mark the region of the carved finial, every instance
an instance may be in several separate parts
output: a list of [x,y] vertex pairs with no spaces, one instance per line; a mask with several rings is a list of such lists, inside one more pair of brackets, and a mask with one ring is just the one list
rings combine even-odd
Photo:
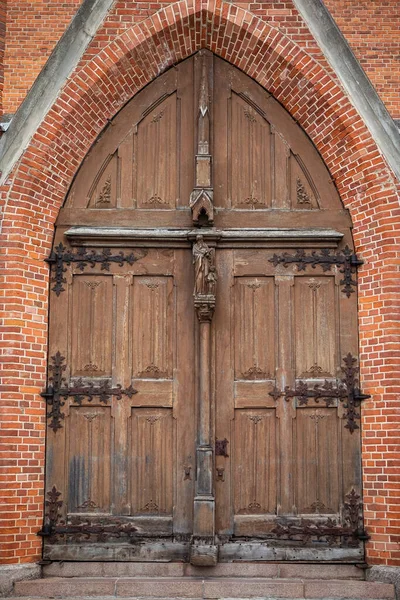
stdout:
[[199,90],[199,99],[197,147],[194,189],[190,197],[190,206],[192,210],[193,218],[193,224],[196,226],[209,226],[213,225],[213,192],[211,184],[211,165],[212,159],[210,153],[210,116],[209,75],[206,53],[202,54],[200,87]]
[[213,218],[214,214],[213,212],[212,191],[203,189],[199,190],[194,190],[191,195],[190,201],[190,205],[192,212],[193,224],[197,226],[211,226],[213,223]]
[[206,63],[206,57],[203,53],[202,60],[202,67],[199,100],[199,109],[198,132],[198,154],[209,155],[210,120],[209,109],[209,90]]

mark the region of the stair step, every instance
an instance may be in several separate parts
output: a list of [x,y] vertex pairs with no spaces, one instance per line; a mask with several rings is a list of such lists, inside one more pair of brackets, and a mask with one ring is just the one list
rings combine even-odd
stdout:
[[27,598],[69,598],[85,597],[132,598],[184,598],[199,599],[244,598],[268,598],[317,599],[326,598],[333,599],[394,600],[394,587],[390,584],[350,580],[293,579],[249,578],[239,577],[235,578],[171,577],[156,578],[152,577],[121,577],[49,578],[44,579],[16,582],[14,587],[16,596]]
[[280,577],[286,579],[294,578],[307,579],[331,579],[364,580],[364,571],[354,565],[326,564],[295,564],[273,563],[220,563],[213,567],[195,567],[186,563],[157,563],[123,562],[116,563],[110,562],[55,562],[42,568],[44,577],[131,577],[139,576],[144,577],[188,577],[199,576],[204,578],[211,577],[254,577],[275,578]]

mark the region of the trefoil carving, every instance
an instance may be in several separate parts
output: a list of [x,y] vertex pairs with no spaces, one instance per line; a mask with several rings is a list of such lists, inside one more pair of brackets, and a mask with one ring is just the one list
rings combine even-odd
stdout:
[[90,498],[86,500],[81,504],[81,505],[77,507],[78,510],[91,512],[99,508],[97,504],[92,500]]
[[357,283],[353,276],[355,274],[357,266],[363,264],[352,251],[347,245],[343,250],[339,250],[335,252],[328,248],[325,248],[320,251],[313,251],[308,255],[305,250],[301,249],[297,250],[295,254],[290,254],[285,252],[281,255],[274,254],[269,260],[275,267],[282,264],[285,268],[292,264],[297,266],[298,271],[305,271],[308,266],[315,268],[321,265],[323,272],[331,271],[333,265],[339,267],[339,271],[343,274],[343,279],[340,280],[340,285],[343,285],[342,291],[349,297],[354,293]]
[[141,508],[139,512],[144,513],[161,513],[166,511],[160,509],[157,503],[152,500],[150,500],[145,506]]
[[88,250],[84,247],[78,248],[76,251],[66,248],[61,242],[51,253],[49,258],[45,260],[50,264],[52,274],[51,283],[55,283],[51,289],[59,296],[66,289],[64,285],[67,281],[63,274],[67,271],[65,267],[75,264],[82,273],[89,265],[92,269],[97,265],[101,265],[101,270],[109,271],[111,263],[116,264],[121,267],[126,263],[132,265],[145,255],[139,256],[133,253],[127,254],[121,251],[117,254],[113,254],[109,248],[105,248],[100,251],[92,250]]
[[314,363],[310,368],[302,373],[301,376],[306,378],[308,377],[317,378],[328,377],[332,377],[332,374],[328,372],[323,370],[317,363]]
[[268,512],[266,510],[262,508],[261,504],[254,500],[254,501],[250,503],[247,507],[240,509],[239,508],[238,514],[248,515],[255,514],[260,514]]
[[90,402],[96,398],[101,402],[105,404],[114,396],[117,400],[121,400],[124,395],[130,398],[138,392],[131,385],[127,388],[123,389],[121,385],[112,386],[109,381],[105,380],[96,384],[84,382],[81,378],[67,388],[66,384],[66,380],[63,374],[66,370],[65,357],[58,351],[55,355],[50,358],[52,362],[49,366],[49,384],[47,388],[41,395],[46,401],[49,407],[46,418],[50,419],[49,426],[55,432],[62,427],[62,421],[65,417],[61,410],[68,398],[72,398],[76,404],[81,405],[83,400],[86,399]]
[[317,384],[311,387],[305,382],[301,381],[297,383],[293,390],[287,385],[283,391],[276,388],[268,394],[276,400],[282,397],[287,401],[293,398],[297,399],[300,406],[307,405],[309,400],[312,399],[317,403],[321,400],[325,402],[326,406],[331,406],[335,398],[342,402],[346,412],[343,418],[347,420],[345,427],[352,433],[359,428],[357,421],[361,418],[358,409],[362,400],[370,398],[370,396],[360,392],[359,383],[357,376],[358,369],[356,365],[358,360],[349,353],[343,358],[344,366],[341,368],[344,375],[339,386],[326,380],[324,384]]
[[247,380],[255,380],[268,379],[270,378],[269,374],[264,371],[259,367],[256,365],[254,365],[248,369],[243,373],[241,375],[242,379]]
[[167,376],[166,372],[161,370],[159,367],[152,363],[146,367],[141,373],[140,371],[139,377],[157,379],[162,378],[166,378]]

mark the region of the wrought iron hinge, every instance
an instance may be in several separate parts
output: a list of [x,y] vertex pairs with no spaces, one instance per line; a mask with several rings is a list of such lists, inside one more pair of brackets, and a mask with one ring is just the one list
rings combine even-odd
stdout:
[[130,398],[138,392],[132,385],[124,389],[119,385],[112,387],[110,383],[106,380],[100,382],[96,385],[84,382],[79,378],[70,388],[66,384],[66,380],[63,374],[66,370],[65,357],[59,351],[51,358],[52,362],[49,366],[49,370],[51,374],[49,379],[51,383],[41,395],[45,400],[50,409],[47,413],[47,418],[51,419],[49,425],[55,432],[62,427],[61,421],[65,418],[61,410],[68,398],[72,398],[76,404],[81,405],[83,400],[86,399],[90,402],[96,398],[105,405],[112,397],[116,397],[119,401],[124,395]]
[[101,251],[91,250],[81,247],[74,251],[65,247],[61,242],[51,253],[49,257],[46,261],[50,266],[52,274],[51,282],[54,283],[52,289],[58,297],[65,289],[64,284],[68,283],[64,275],[66,271],[65,265],[69,266],[73,263],[76,264],[78,269],[83,272],[87,266],[94,268],[96,264],[101,264],[101,270],[109,271],[111,263],[116,264],[121,267],[126,263],[132,265],[138,260],[146,255],[147,251],[143,250],[141,255],[135,255],[134,253],[126,254],[121,251],[117,254],[113,254],[109,248],[103,248]]
[[340,271],[343,275],[343,280],[342,278],[339,285],[343,285],[342,291],[349,297],[354,293],[357,283],[353,276],[358,266],[362,265],[363,261],[357,257],[347,245],[344,249],[333,252],[329,248],[325,248],[320,251],[313,251],[308,254],[302,249],[298,249],[295,254],[290,254],[285,252],[281,255],[274,254],[269,260],[275,267],[281,263],[285,268],[292,264],[297,266],[298,271],[305,271],[306,267],[310,266],[314,269],[318,266],[322,267],[323,272],[331,271],[332,266],[338,266]]
[[293,390],[287,385],[284,390],[280,390],[275,387],[273,391],[268,394],[276,400],[283,396],[287,402],[292,398],[296,398],[300,405],[307,405],[309,400],[312,399],[318,403],[321,399],[328,406],[333,404],[334,399],[338,399],[343,405],[346,410],[344,417],[347,421],[345,426],[351,433],[360,428],[356,421],[360,419],[360,413],[356,410],[359,406],[362,400],[368,399],[372,396],[359,392],[357,373],[358,369],[356,365],[357,359],[349,353],[343,359],[345,367],[342,367],[343,377],[340,384],[335,386],[333,382],[326,380],[324,384],[316,384],[311,388],[307,382],[299,381]]

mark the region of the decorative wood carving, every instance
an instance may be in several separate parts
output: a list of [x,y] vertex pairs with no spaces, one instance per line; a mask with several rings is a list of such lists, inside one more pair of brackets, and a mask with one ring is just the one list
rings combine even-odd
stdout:
[[282,263],[285,268],[292,264],[296,265],[299,271],[305,271],[307,266],[314,268],[317,266],[321,266],[324,272],[330,271],[333,265],[340,267],[340,272],[345,276],[339,283],[344,286],[342,290],[348,298],[353,294],[358,283],[353,279],[353,275],[356,271],[357,266],[364,264],[352,251],[347,245],[343,250],[333,252],[329,249],[323,249],[320,251],[313,251],[308,255],[305,250],[298,249],[295,255],[290,254],[286,252],[281,255],[274,254],[269,260],[275,267]]
[[122,267],[125,263],[132,265],[146,254],[146,250],[142,256],[131,253],[127,255],[122,251],[117,254],[113,254],[109,248],[104,248],[99,252],[95,250],[90,251],[83,247],[80,248],[76,251],[67,249],[61,242],[51,253],[49,258],[45,260],[49,264],[53,274],[51,281],[55,284],[51,289],[59,296],[61,292],[65,291],[66,280],[64,274],[66,270],[65,265],[69,266],[72,264],[77,264],[79,270],[83,272],[89,265],[92,268],[99,264],[102,270],[109,271],[112,262]]
[[297,204],[311,204],[311,201],[302,182],[298,177],[296,180]]
[[360,427],[355,420],[360,420],[360,415],[357,411],[361,401],[371,397],[361,393],[358,386],[359,382],[357,376],[358,369],[356,367],[357,359],[349,353],[343,359],[345,366],[341,368],[344,375],[341,384],[337,385],[326,380],[324,384],[317,384],[310,388],[306,382],[301,381],[297,383],[295,389],[291,389],[287,385],[282,392],[276,388],[268,394],[277,400],[282,396],[287,401],[293,398],[297,399],[300,405],[308,405],[309,398],[317,402],[321,400],[325,402],[326,406],[332,405],[335,398],[344,403],[346,413],[343,418],[347,420],[345,427],[352,433]]
[[211,322],[215,310],[216,292],[217,276],[215,264],[215,249],[208,246],[204,241],[204,237],[200,235],[196,237],[196,242],[193,246],[193,260],[195,272],[195,277],[194,298],[197,315],[200,322]]
[[332,373],[323,370],[320,366],[315,363],[315,364],[311,366],[308,370],[304,371],[301,375],[301,377],[307,378],[308,377],[315,378],[332,377]]
[[96,202],[96,205],[106,205],[110,204],[111,200],[111,176],[109,176],[106,180],[103,187],[100,192],[100,193]]
[[256,365],[253,365],[253,367],[250,367],[248,370],[241,374],[242,378],[246,380],[250,380],[267,379],[271,376]]
[[195,176],[195,185],[190,197],[190,206],[192,210],[192,217],[194,226],[209,226],[213,225],[214,216],[213,197],[213,192],[211,178],[211,169],[212,159],[210,149],[210,114],[209,75],[207,67],[207,57],[203,52],[198,111],[198,133]]
[[66,388],[66,380],[63,374],[66,371],[65,358],[59,351],[51,358],[52,362],[49,366],[50,375],[49,380],[50,386],[40,395],[46,399],[47,404],[51,407],[47,414],[47,418],[51,419],[49,426],[55,432],[62,427],[61,421],[65,418],[61,410],[68,398],[72,398],[74,403],[81,405],[84,398],[90,402],[96,398],[105,405],[113,396],[120,400],[124,394],[130,398],[138,392],[131,385],[124,389],[119,384],[113,388],[109,381],[105,380],[96,384],[85,382],[80,378],[75,383]]
[[98,505],[92,500],[90,498],[86,500],[79,506],[76,508],[80,511],[84,511],[91,512],[97,509],[98,509]]

